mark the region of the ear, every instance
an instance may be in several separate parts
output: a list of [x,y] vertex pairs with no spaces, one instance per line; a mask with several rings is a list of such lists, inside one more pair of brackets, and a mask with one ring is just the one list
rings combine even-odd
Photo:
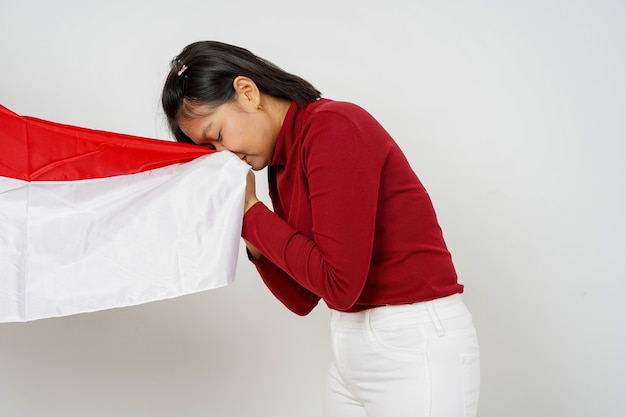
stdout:
[[238,76],[233,80],[233,85],[238,103],[244,108],[257,109],[260,104],[261,98],[260,92],[253,80],[248,77],[242,76]]

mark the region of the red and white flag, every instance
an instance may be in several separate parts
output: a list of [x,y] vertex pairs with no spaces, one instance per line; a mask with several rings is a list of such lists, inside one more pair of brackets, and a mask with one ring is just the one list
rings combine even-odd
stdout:
[[229,152],[215,152],[191,145],[75,127],[17,115],[0,106],[0,322],[25,321],[134,305],[229,285],[234,278],[239,250],[246,176],[249,166]]

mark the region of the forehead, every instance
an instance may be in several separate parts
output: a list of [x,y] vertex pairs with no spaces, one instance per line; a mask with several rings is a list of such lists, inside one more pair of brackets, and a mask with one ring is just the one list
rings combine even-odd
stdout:
[[206,103],[189,100],[185,99],[182,104],[178,112],[176,117],[177,121],[181,124],[191,120],[203,118],[210,115],[214,114],[221,106],[217,105],[210,105]]
[[185,101],[177,116],[177,122],[182,131],[190,138],[195,141],[195,140],[200,139],[204,132],[208,127],[215,115],[221,106],[211,106],[207,104],[202,104]]

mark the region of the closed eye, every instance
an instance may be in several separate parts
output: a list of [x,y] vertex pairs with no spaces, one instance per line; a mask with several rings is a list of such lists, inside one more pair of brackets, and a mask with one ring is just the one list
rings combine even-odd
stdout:
[[218,142],[216,143],[220,143],[222,140],[221,132],[220,132],[215,140],[207,140],[207,141],[203,146],[213,150],[216,150],[216,146],[212,143]]

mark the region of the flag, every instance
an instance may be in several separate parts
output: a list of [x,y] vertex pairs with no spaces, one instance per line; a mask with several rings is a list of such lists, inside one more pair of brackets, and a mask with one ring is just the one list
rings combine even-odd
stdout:
[[192,145],[82,128],[18,115],[0,105],[0,322],[26,321],[134,305],[229,285],[234,279],[240,239],[246,178],[249,167],[234,154],[214,151]]

